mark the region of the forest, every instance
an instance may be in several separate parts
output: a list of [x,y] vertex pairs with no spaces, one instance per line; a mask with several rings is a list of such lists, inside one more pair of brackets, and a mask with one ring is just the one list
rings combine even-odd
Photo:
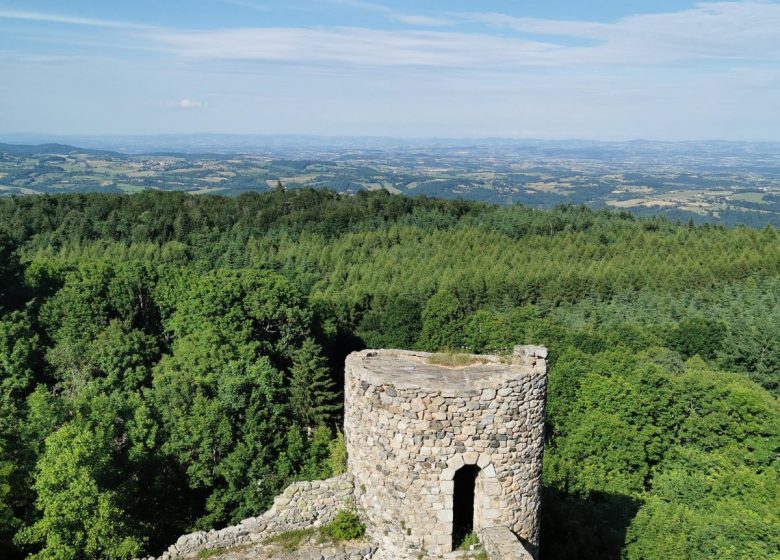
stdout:
[[0,558],[42,560],[127,559],[162,552],[180,533],[222,526],[262,512],[290,481],[327,477],[343,468],[340,445],[342,363],[348,353],[368,346],[503,354],[521,342],[550,348],[541,551],[543,560],[586,559],[780,558],[780,233],[775,228],[722,227],[567,205],[548,210],[362,191],[350,197],[322,189],[277,190],[229,197],[168,193],[48,195],[0,199]]

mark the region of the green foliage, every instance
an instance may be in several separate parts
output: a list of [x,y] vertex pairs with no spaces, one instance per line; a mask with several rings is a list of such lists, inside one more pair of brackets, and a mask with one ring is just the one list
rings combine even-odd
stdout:
[[472,532],[473,533],[466,534],[458,545],[457,548],[460,550],[470,550],[471,546],[477,545],[480,542],[476,533]]
[[15,306],[14,296],[18,292],[21,275],[21,265],[16,250],[16,245],[10,236],[3,231],[0,231],[0,310],[6,307]]
[[154,401],[165,435],[164,450],[186,470],[191,488],[211,488],[207,508],[212,514],[203,520],[204,525],[228,520],[231,513],[240,516],[264,507],[281,484],[274,469],[274,464],[285,443],[284,432],[279,433],[278,427],[284,424],[285,407],[280,403],[284,383],[281,374],[268,360],[251,354],[235,357],[223,365],[222,354],[224,350],[209,331],[176,341],[172,355],[163,358],[154,372]]
[[121,483],[117,484],[114,473],[110,472],[111,442],[101,435],[68,423],[46,439],[46,449],[39,462],[35,485],[37,496],[36,505],[41,513],[41,518],[18,534],[17,541],[28,544],[42,543],[43,549],[29,557],[33,559],[75,560],[92,558],[125,559],[136,557],[144,544],[138,529],[121,507]]
[[0,385],[3,394],[17,402],[27,396],[37,380],[37,374],[41,367],[39,360],[40,338],[28,313],[24,312],[13,312],[0,317]]
[[[205,527],[246,517],[269,506],[272,497],[301,469],[310,475],[327,474],[315,464],[324,464],[329,437],[316,430],[308,454],[306,437],[286,419],[291,416],[305,426],[332,421],[337,408],[336,393],[317,346],[309,337],[312,316],[301,293],[277,274],[248,270],[234,271],[220,270],[197,279],[184,294],[165,327],[174,334],[171,353],[162,358],[153,371],[153,398],[165,435],[163,449],[186,471],[191,489],[207,489],[206,514],[198,523]],[[288,381],[283,369],[291,363]]]
[[450,350],[446,363],[457,367],[460,353],[506,353],[521,341],[550,347],[541,550],[546,558],[651,558],[770,557],[777,552],[780,361],[780,238],[773,229],[697,227],[569,206],[549,211],[367,193],[354,196],[294,188],[265,194],[226,198],[149,192],[130,197],[84,195],[0,199],[0,222],[9,233],[0,237],[0,372],[0,553],[3,558],[121,558],[161,552],[181,533],[226,524],[263,511],[290,481],[342,474],[347,464],[340,419],[341,366],[348,351],[371,346]]
[[321,533],[326,537],[335,542],[359,539],[363,537],[365,533],[365,526],[360,519],[354,512],[348,511],[339,511],[336,515],[333,520],[326,524],[321,529]]
[[305,528],[307,529],[292,530],[286,531],[271,537],[262,542],[266,544],[275,544],[281,547],[282,550],[288,552],[292,552],[298,549],[304,541],[311,539],[318,532],[313,528]]
[[534,311],[532,307],[526,306],[519,308],[513,308],[504,312],[486,309],[480,309],[468,316],[464,324],[464,346],[474,353],[510,353],[517,341],[525,339],[525,333],[527,326],[534,317]]
[[555,435],[546,448],[544,472],[546,506],[544,524],[549,532],[542,537],[546,557],[568,558],[580,544],[588,543],[588,557],[617,557],[634,558],[710,558],[732,553],[742,557],[770,557],[777,544],[773,535],[780,523],[777,513],[778,486],[777,453],[780,448],[780,407],[775,399],[742,377],[710,371],[702,361],[691,361],[684,372],[670,372],[648,362],[649,355],[611,351],[589,356],[577,352],[559,357],[550,375],[550,404],[566,399],[567,407],[551,406],[549,412]]
[[342,431],[338,430],[335,438],[328,444],[328,456],[327,463],[331,471],[332,476],[340,475],[346,472],[347,468],[347,453],[345,439]]
[[676,449],[671,453],[674,457],[653,479],[653,492],[630,526],[627,537],[626,556],[630,558],[670,558],[674,557],[711,558],[726,554],[738,558],[773,558],[780,545],[780,536],[777,529],[780,523],[780,481],[776,466],[758,470],[744,466],[721,455],[686,449]]
[[[11,486],[14,470],[14,465],[11,461],[2,460],[0,463],[0,540],[0,553],[9,554],[11,550],[6,550],[7,546],[2,546],[8,541],[18,527],[19,521],[11,505],[12,492],[11,494]],[[4,446],[0,443],[0,457],[5,457],[6,455]]]
[[109,382],[123,384],[127,390],[148,383],[149,365],[156,359],[157,343],[152,337],[159,329],[158,311],[152,299],[151,290],[154,278],[148,268],[139,265],[122,263],[116,265],[87,263],[65,274],[63,286],[41,307],[40,321],[54,344],[47,353],[47,360],[53,367],[55,375],[63,389],[74,393],[94,378],[107,377]]
[[425,350],[436,351],[447,348],[458,348],[461,344],[461,326],[464,313],[461,304],[455,295],[445,290],[437,293],[428,300],[422,311],[422,320],[423,324],[420,336],[419,345]]
[[754,309],[750,314],[743,312],[733,319],[721,346],[717,352],[720,364],[727,369],[743,372],[777,396],[780,396],[780,346],[777,342],[780,338],[780,307],[769,302],[767,307]]
[[356,331],[368,347],[381,348],[412,348],[419,337],[422,326],[421,310],[423,303],[419,297],[407,294],[401,294],[393,298],[383,308],[371,308],[362,319]]
[[726,331],[725,326],[719,322],[701,318],[692,318],[681,321],[668,335],[668,344],[670,348],[677,351],[686,358],[698,355],[705,359],[713,359],[721,347]]
[[320,424],[331,424],[336,418],[341,407],[338,399],[338,392],[322,354],[321,348],[311,339],[306,339],[293,357],[293,364],[290,369],[290,402],[293,416],[303,425],[311,427]]
[[178,303],[171,319],[164,326],[178,341],[209,330],[218,339],[218,343],[231,353],[240,353],[242,349],[253,353],[267,355],[277,364],[287,364],[292,360],[295,350],[300,347],[309,333],[312,321],[312,315],[305,301],[304,295],[282,276],[261,271],[245,269],[240,270],[218,269],[193,281]]
[[297,480],[311,480],[327,478],[335,474],[331,468],[331,461],[330,457],[331,447],[336,440],[332,439],[331,428],[321,425],[313,429],[307,429],[303,430],[293,425],[288,432],[287,445],[286,450],[281,458],[277,471]]

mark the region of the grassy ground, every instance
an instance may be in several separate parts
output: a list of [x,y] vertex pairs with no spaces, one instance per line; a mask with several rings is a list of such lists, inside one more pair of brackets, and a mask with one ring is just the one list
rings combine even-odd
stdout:
[[449,352],[442,352],[431,355],[428,359],[428,363],[448,367],[463,367],[476,364],[486,363],[485,359],[469,354]]

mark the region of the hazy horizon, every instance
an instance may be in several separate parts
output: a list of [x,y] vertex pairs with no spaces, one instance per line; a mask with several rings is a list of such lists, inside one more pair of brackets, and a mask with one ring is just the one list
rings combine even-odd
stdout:
[[570,142],[615,144],[638,143],[679,144],[696,143],[755,144],[780,144],[780,135],[778,140],[744,140],[712,137],[676,139],[640,137],[617,139],[602,139],[590,137],[564,137],[555,138],[533,137],[499,136],[401,136],[370,134],[345,134],[335,135],[312,133],[251,133],[199,132],[119,133],[85,133],[81,134],[34,132],[0,131],[0,142],[12,144],[17,143],[26,144],[28,140],[41,143],[57,143],[61,141],[75,139],[85,139],[98,140],[102,139],[187,138],[217,138],[221,137],[241,139],[305,139],[326,141],[331,140],[371,140],[395,142],[488,142],[492,141],[505,142],[518,142],[563,143]]

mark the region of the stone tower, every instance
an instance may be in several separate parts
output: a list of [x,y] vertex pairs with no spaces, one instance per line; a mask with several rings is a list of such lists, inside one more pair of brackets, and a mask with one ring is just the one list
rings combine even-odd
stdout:
[[434,366],[431,354],[397,350],[365,350],[348,356],[345,371],[345,435],[348,453],[348,471],[354,480],[357,504],[366,514],[368,536],[379,544],[379,559],[414,559],[422,555],[447,553],[462,534],[500,527],[511,529],[534,555],[538,550],[547,350],[541,347],[517,347],[512,357],[472,356],[470,364],[459,367]]

